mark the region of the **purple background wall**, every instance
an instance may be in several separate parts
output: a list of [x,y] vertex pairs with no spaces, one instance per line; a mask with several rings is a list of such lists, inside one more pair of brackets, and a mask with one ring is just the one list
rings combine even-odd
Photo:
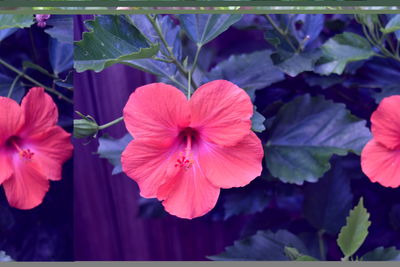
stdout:
[[[143,219],[138,217],[138,188],[136,183],[123,174],[111,176],[112,166],[105,160],[100,158],[95,154],[98,144],[97,139],[90,142],[75,139],[74,200],[74,224],[75,256],[76,260],[206,260],[205,256],[220,253],[225,246],[229,245],[239,237],[240,230],[245,222],[244,218],[233,218],[226,222],[213,222],[199,218],[191,221],[177,218],[169,215],[159,219]],[[152,76],[123,65],[115,65],[97,74],[89,71],[74,75],[75,93],[75,109],[85,114],[90,114],[101,124],[114,120],[122,115],[122,110],[129,96],[137,87],[154,81]],[[120,123],[107,129],[102,134],[107,133],[116,138],[122,137],[126,132],[124,124]],[[81,40],[81,34],[84,30],[83,21],[91,16],[75,16],[75,40]]]

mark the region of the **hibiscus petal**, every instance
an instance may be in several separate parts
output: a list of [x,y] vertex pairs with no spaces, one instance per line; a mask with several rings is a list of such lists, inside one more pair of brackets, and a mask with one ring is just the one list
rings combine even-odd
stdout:
[[376,140],[390,149],[400,149],[400,95],[388,97],[383,99],[377,109],[371,117],[372,127],[372,131],[373,135]]
[[362,152],[361,157],[361,164],[363,172],[367,175],[372,182],[377,182],[386,187],[391,187],[395,188],[400,186],[400,150],[390,150],[375,140],[373,139],[365,146]]
[[253,113],[253,106],[249,97],[245,91],[234,84],[224,80],[217,80],[205,84],[198,88],[193,95],[190,102],[192,120],[191,127],[197,129],[206,140],[216,143],[220,145],[231,146],[236,144],[244,137],[249,134],[251,126],[251,117]]
[[244,139],[234,146],[230,147],[225,147],[213,144],[205,143],[199,152],[199,161],[209,181],[214,185],[221,188],[228,188],[245,186],[261,174],[262,168],[263,149],[260,139],[252,132],[244,138]]
[[121,161],[123,170],[127,175],[138,183],[141,196],[148,198],[156,198],[158,188],[164,183],[167,178],[176,174],[177,169],[174,165],[178,155],[173,147],[164,147],[156,143],[150,143],[140,140],[133,140],[128,145],[122,154]]
[[55,126],[50,128],[45,131],[29,137],[27,141],[30,145],[32,152],[34,153],[33,160],[39,164],[42,171],[45,175],[47,179],[54,180],[61,180],[62,168],[63,163],[71,157],[73,149],[70,138],[71,135],[64,130],[60,126]]
[[16,134],[20,129],[24,123],[24,119],[22,111],[19,105],[13,100],[9,98],[4,97],[0,97],[0,147],[6,142],[8,138]]
[[183,93],[173,86],[161,83],[153,83],[138,88],[131,95],[124,109],[124,119],[127,129],[135,139],[140,138],[147,138],[154,139],[165,142],[167,144],[171,144],[174,138],[178,135],[180,128],[186,127],[189,123],[190,116],[187,99]]
[[220,189],[211,184],[205,176],[204,173],[198,164],[194,164],[188,170],[182,169],[173,177],[160,187],[157,198],[160,200],[164,200],[162,203],[166,211],[173,215],[182,218],[190,219],[204,215],[212,209],[216,204],[220,191]]
[[37,165],[33,161],[16,158],[14,161],[14,175],[5,181],[3,184],[7,199],[10,205],[11,206],[20,209],[31,209],[37,206],[42,203],[44,197],[49,188],[49,181],[41,174]]
[[8,153],[5,149],[0,149],[0,184],[1,184],[13,174],[13,168],[12,164],[10,160],[10,157]]
[[49,95],[45,93],[43,88],[39,87],[35,87],[30,89],[27,95],[23,99],[21,105],[23,112],[25,116],[25,123],[23,128],[21,131],[21,136],[32,135],[38,133],[52,126],[56,125],[58,118],[58,111],[56,106],[53,100]]

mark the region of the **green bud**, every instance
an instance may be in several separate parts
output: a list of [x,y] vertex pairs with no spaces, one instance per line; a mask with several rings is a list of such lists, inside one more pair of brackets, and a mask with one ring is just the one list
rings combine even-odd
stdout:
[[89,115],[87,116],[86,116],[81,113],[77,111],[74,111],[83,119],[78,119],[74,120],[74,127],[73,134],[75,138],[80,138],[95,137],[100,128],[99,127],[99,126],[93,117]]
[[96,122],[88,119],[78,119],[74,120],[74,127],[73,134],[75,138],[95,137],[99,129],[99,127]]

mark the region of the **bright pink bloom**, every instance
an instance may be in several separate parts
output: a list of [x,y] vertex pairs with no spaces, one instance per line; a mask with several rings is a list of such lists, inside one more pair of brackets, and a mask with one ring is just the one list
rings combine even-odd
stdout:
[[263,151],[260,139],[251,131],[251,117],[253,113],[253,106],[249,97],[244,90],[230,82],[223,80],[217,80],[205,84],[196,90],[189,101],[182,92],[173,86],[161,83],[155,83],[139,87],[130,97],[124,109],[124,119],[128,130],[134,138],[122,154],[122,164],[124,172],[139,184],[141,197],[150,198],[159,198],[168,212],[179,217],[189,219],[203,215],[212,209],[216,204],[221,188],[228,188],[245,186],[261,174],[262,166]]
[[395,188],[400,186],[400,95],[384,98],[376,110],[372,115],[371,119],[372,125],[372,133],[374,138],[364,147],[361,157],[361,163],[363,172],[369,177],[372,182],[377,182],[386,187],[391,187]]
[[60,127],[56,125],[58,118],[58,113],[57,108],[51,97],[45,93],[43,88],[36,87],[31,89],[22,101],[21,107],[14,100],[4,97],[0,97],[0,184],[3,185],[9,204],[13,207],[21,209],[30,209],[36,207],[42,202],[45,195],[49,188],[49,180],[61,180],[62,165],[71,155],[73,148],[70,141],[70,135]]

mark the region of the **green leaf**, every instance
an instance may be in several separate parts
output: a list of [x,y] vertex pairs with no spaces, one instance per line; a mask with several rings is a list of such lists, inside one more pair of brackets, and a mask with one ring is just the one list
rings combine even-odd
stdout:
[[[152,59],[139,59],[135,60],[131,60],[122,62],[125,64],[150,73],[159,77],[168,79],[172,76],[172,79],[179,80],[178,75],[180,75],[175,64],[172,63],[162,62]],[[175,24],[169,16],[162,16],[164,17],[157,16],[156,21],[160,27],[163,34],[168,45],[171,49],[175,57],[180,61],[182,57],[182,48],[181,39],[179,38],[180,30],[180,26]],[[159,58],[165,58],[164,54],[168,54],[167,48],[165,48],[153,27],[146,17],[145,15],[131,15],[130,18],[133,24],[145,34],[148,39],[153,43],[159,44],[160,50],[156,56]],[[179,83],[172,83],[176,87],[180,88]],[[171,79],[167,81],[171,83]]]
[[396,95],[400,95],[400,86],[396,86],[392,87],[382,88],[382,91],[380,92],[373,92],[372,95],[378,104],[379,103],[383,100],[383,99],[387,97]]
[[307,251],[302,241],[295,235],[285,230],[280,230],[275,233],[268,231],[259,231],[254,235],[235,242],[232,246],[226,247],[224,252],[218,255],[206,257],[212,260],[231,260],[254,261],[267,261],[272,260],[276,261],[285,260],[290,260],[285,253],[285,247],[292,247],[298,249],[296,250],[305,255]]
[[113,139],[109,137],[100,137],[99,140],[99,145],[97,153],[100,155],[100,158],[104,158],[108,160],[110,164],[114,166],[112,173],[114,175],[122,172],[121,157],[121,155],[123,151],[132,139],[132,136],[128,133],[123,137],[119,139]]
[[74,88],[73,83],[73,70],[69,71],[64,79],[59,79],[55,80],[55,84],[61,87],[69,89],[73,89]]
[[50,77],[55,77],[44,68],[30,61],[23,61],[23,63],[22,64],[24,69],[33,69],[39,71],[41,73],[46,75]]
[[241,19],[242,15],[238,14],[182,14],[177,16],[180,21],[181,26],[187,35],[192,41],[201,46],[209,42],[228,29],[232,25]]
[[19,29],[17,28],[9,28],[1,30],[0,31],[0,42],[17,31]]
[[251,117],[252,123],[252,129],[253,131],[261,133],[262,132],[266,129],[264,124],[265,120],[265,118],[262,114],[258,112],[256,107],[254,107],[254,112],[252,118]]
[[14,261],[11,257],[4,252],[5,251],[0,250],[0,262],[9,262]]
[[391,19],[389,21],[386,25],[384,29],[381,29],[382,32],[386,34],[392,33],[400,30],[400,14],[397,14]]
[[342,84],[344,80],[344,78],[345,77],[334,74],[327,76],[323,76],[312,74],[305,76],[304,79],[307,84],[311,86],[319,86],[323,89],[326,89],[333,86],[338,84]]
[[296,248],[289,247],[285,247],[284,249],[285,253],[290,260],[295,261],[319,261],[313,257],[301,254]]
[[333,168],[321,179],[317,183],[307,184],[304,188],[304,194],[303,213],[306,219],[316,228],[324,231],[335,236],[339,232],[341,227],[345,224],[345,220],[351,208],[353,197],[350,186],[350,180],[347,174],[344,170],[344,166],[340,160],[336,160],[334,163]]
[[264,50],[262,51],[257,51],[249,54],[231,55],[228,59],[217,64],[209,73],[204,82],[219,79],[223,79],[228,80],[247,91],[250,96],[254,96],[255,90],[261,89],[271,85],[284,79],[284,75],[273,63],[270,57],[272,52],[268,50]]
[[32,15],[16,15],[2,14],[4,15],[0,15],[0,29],[15,28],[15,27],[20,28],[30,27],[34,22],[34,19]]
[[73,40],[73,35],[70,33],[73,32],[73,15],[55,15],[50,17],[50,19],[46,21],[46,25],[50,26],[46,28],[45,31],[48,34],[52,37],[58,40],[59,42],[72,44]]
[[144,58],[149,58],[157,54],[159,46],[148,41],[142,34],[130,21],[127,17],[114,15],[100,15],[94,20],[86,21],[85,23],[90,32],[83,33],[83,38],[80,42],[75,42],[75,68],[78,72],[82,72],[86,70],[92,70],[99,72],[105,68],[125,60],[130,60]]
[[314,71],[314,66],[317,61],[321,57],[321,53],[319,50],[315,50],[315,51],[296,53],[290,55],[286,58],[279,58],[283,55],[275,54],[273,56],[274,61],[277,67],[290,76],[294,77],[303,72],[308,71]]
[[[9,91],[13,82],[16,77],[10,77],[4,74],[0,73],[0,96],[8,96]],[[21,81],[21,79],[19,79],[16,84],[14,88],[12,93],[11,98],[18,102],[20,102],[22,98],[25,93],[25,90],[23,85]]]
[[367,40],[361,36],[353,33],[346,32],[337,35],[330,39],[321,47],[323,52],[323,60],[320,65],[316,66],[316,72],[324,75],[328,75],[332,73],[341,74],[343,73],[348,63],[352,62],[357,61],[368,59],[374,55],[374,51],[373,51],[371,46]]
[[69,43],[57,41],[59,40],[54,38],[49,38],[49,57],[53,72],[57,77],[62,73],[68,70],[71,70],[73,66],[73,45]]
[[373,31],[375,27],[379,25],[380,21],[379,20],[379,15],[377,14],[355,14],[355,17],[358,22],[366,26],[372,31]]
[[243,214],[252,214],[263,211],[267,206],[270,202],[271,198],[266,190],[262,188],[258,183],[252,182],[251,184],[243,188],[235,188],[228,191],[224,197],[223,201],[224,213],[224,221],[236,215]]
[[363,198],[360,198],[359,202],[356,207],[350,211],[349,215],[346,219],[346,224],[341,230],[338,237],[337,242],[346,259],[347,258],[351,257],[361,246],[365,240],[368,234],[368,229],[371,224],[369,220],[370,215],[364,207]]
[[361,257],[362,262],[363,261],[400,261],[400,251],[395,248],[397,247],[391,247],[387,248],[381,247],[377,247],[377,248],[367,253]]
[[395,95],[400,95],[400,83],[398,82],[398,78],[400,75],[400,63],[393,60],[389,60],[385,58],[375,58],[367,62],[363,67],[359,74],[345,80],[342,84],[347,87],[351,89],[358,88],[371,88],[371,95],[376,101],[378,104],[383,98]]
[[322,97],[312,97],[307,94],[296,98],[282,107],[267,129],[270,134],[270,138],[265,147],[265,158],[267,167],[273,176],[279,178],[281,181],[290,183],[301,184],[305,181],[314,182],[324,175],[330,168],[329,159],[335,154],[344,156],[349,152],[353,152],[359,154],[366,143],[372,138],[369,129],[365,126],[366,122],[355,117],[346,109],[344,104],[340,104],[326,100]]
[[296,261],[317,261],[319,260],[315,258],[310,256],[304,255],[301,256],[296,259]]

